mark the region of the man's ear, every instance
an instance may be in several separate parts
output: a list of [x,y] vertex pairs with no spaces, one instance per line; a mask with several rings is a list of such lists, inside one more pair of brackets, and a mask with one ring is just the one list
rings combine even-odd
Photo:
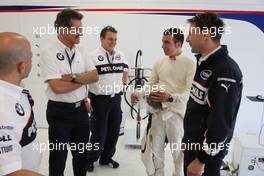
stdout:
[[17,65],[17,70],[20,75],[21,75],[25,72],[26,66],[25,62],[19,62]]
[[182,46],[181,42],[176,42],[175,47],[178,48],[182,48]]
[[211,34],[208,32],[209,33],[204,33],[203,35],[203,39],[206,41],[210,39],[211,38]]

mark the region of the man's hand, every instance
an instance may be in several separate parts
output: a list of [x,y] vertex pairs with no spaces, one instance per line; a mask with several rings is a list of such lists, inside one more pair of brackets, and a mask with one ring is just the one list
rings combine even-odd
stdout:
[[64,76],[63,74],[61,80],[68,82],[71,82],[72,80],[72,75],[70,74],[65,74]]
[[187,176],[201,176],[203,174],[204,170],[205,164],[201,163],[197,157],[195,160],[194,160],[188,165],[187,170]]
[[138,103],[139,99],[137,94],[136,93],[132,93],[131,96],[131,101],[132,105],[134,105]]
[[88,99],[87,99],[85,100],[84,100],[87,111],[90,113],[94,110],[93,109]]
[[186,149],[186,144],[182,143],[181,144],[180,151],[184,153]]
[[156,91],[158,92],[154,92],[150,94],[151,101],[156,102],[167,102],[170,97],[170,94],[169,94],[165,92]]

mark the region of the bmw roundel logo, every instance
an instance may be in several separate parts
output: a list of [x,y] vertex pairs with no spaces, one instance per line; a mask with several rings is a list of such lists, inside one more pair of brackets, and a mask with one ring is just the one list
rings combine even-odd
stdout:
[[99,54],[98,59],[99,61],[103,61],[104,59],[104,57],[100,55]]
[[61,53],[57,53],[56,56],[58,60],[63,61],[64,59],[64,55]]
[[115,58],[116,60],[120,60],[121,58],[121,56],[120,55],[116,55]]
[[21,116],[24,116],[25,114],[25,112],[22,106],[18,103],[15,104],[15,109],[17,113]]

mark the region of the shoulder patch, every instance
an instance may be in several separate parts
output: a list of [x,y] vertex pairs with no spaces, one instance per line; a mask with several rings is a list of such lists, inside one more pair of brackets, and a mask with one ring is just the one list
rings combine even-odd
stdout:
[[18,115],[23,116],[25,115],[25,112],[22,106],[18,103],[15,104],[15,109]]

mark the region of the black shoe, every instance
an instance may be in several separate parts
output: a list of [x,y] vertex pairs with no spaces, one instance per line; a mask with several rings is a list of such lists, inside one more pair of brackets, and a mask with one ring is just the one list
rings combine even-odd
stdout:
[[117,162],[112,159],[110,159],[110,160],[106,162],[104,161],[99,161],[99,164],[102,165],[107,165],[112,168],[118,168],[119,167],[119,163]]
[[89,172],[93,172],[94,170],[94,164],[92,163],[88,163],[87,171]]

